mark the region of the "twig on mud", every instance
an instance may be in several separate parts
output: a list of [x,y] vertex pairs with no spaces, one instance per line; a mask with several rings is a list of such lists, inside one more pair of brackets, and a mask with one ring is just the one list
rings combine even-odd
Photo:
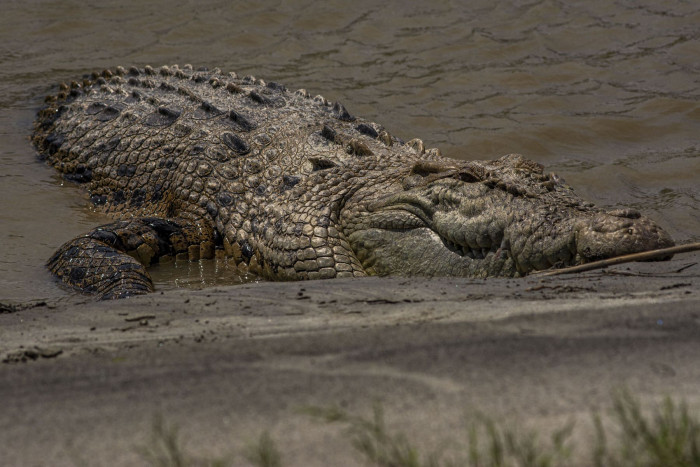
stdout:
[[581,272],[603,268],[610,266],[629,262],[661,259],[674,254],[696,251],[700,250],[700,242],[653,250],[610,258],[580,265],[565,268],[552,270],[547,270],[540,272],[531,273],[532,276],[540,277]]

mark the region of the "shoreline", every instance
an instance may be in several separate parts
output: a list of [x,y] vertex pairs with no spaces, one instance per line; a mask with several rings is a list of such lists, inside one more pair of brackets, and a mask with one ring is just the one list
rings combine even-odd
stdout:
[[611,392],[625,386],[646,405],[668,395],[685,401],[696,411],[700,406],[700,293],[700,253],[694,252],[664,262],[627,264],[571,276],[482,279],[371,278],[283,283],[264,282],[198,290],[179,289],[110,302],[96,302],[79,297],[0,315],[0,397],[8,403],[0,416],[0,441],[8,465],[40,464],[43,459],[55,459],[54,465],[76,465],[82,457],[92,465],[132,465],[140,460],[134,448],[148,439],[154,416],[179,426],[190,450],[200,455],[235,451],[268,429],[285,456],[282,465],[355,465],[359,461],[340,426],[320,424],[298,414],[299,407],[338,405],[366,415],[377,400],[384,405],[388,424],[402,429],[430,447],[453,437],[466,415],[481,412],[500,419],[526,421],[529,426],[546,431],[570,419],[590,420],[590,411],[609,409]]

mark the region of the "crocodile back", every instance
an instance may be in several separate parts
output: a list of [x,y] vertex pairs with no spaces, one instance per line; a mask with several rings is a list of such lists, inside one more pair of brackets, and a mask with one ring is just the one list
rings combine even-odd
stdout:
[[[377,124],[354,117],[339,103],[331,104],[321,96],[312,97],[304,90],[289,93],[283,85],[250,77],[240,78],[235,74],[173,66],[156,69],[119,68],[86,76],[83,81],[62,85],[58,95],[47,99],[48,106],[40,112],[33,139],[41,154],[68,179],[85,184],[95,205],[106,212],[115,214],[172,216],[190,213],[198,217],[215,216],[219,208],[235,204],[243,216],[257,200],[271,198],[288,189],[315,170],[358,163],[361,158],[371,167],[405,165],[404,155],[418,158],[422,150],[403,145]],[[394,145],[403,146],[400,158]]]

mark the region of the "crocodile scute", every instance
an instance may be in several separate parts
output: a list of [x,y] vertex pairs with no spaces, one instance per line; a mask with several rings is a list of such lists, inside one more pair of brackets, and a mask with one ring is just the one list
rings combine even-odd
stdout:
[[84,185],[95,208],[112,216],[114,220],[62,245],[48,262],[49,269],[69,287],[105,298],[118,298],[154,290],[146,266],[171,258],[193,261],[223,255],[232,258],[239,268],[270,280],[295,280],[394,274],[434,276],[523,276],[533,271],[579,264],[601,258],[671,246],[672,238],[652,221],[633,210],[604,211],[580,199],[557,175],[545,173],[541,165],[514,153],[492,161],[461,161],[442,157],[438,149],[426,149],[421,140],[400,141],[380,125],[352,115],[345,106],[301,90],[290,92],[283,85],[233,73],[176,66],[107,69],[61,86],[38,114],[32,139],[41,157],[61,172],[66,179]]

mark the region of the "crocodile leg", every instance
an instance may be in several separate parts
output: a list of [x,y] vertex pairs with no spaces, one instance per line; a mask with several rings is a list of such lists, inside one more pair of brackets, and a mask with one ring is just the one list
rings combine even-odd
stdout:
[[193,260],[213,257],[216,237],[211,227],[179,218],[171,219],[145,217],[119,221],[98,227],[87,234],[67,242],[49,259],[47,266],[51,272],[69,286],[84,293],[99,295],[101,299],[123,298],[132,295],[144,294],[153,291],[152,281],[145,267],[158,262],[163,256],[175,256],[179,258]]

